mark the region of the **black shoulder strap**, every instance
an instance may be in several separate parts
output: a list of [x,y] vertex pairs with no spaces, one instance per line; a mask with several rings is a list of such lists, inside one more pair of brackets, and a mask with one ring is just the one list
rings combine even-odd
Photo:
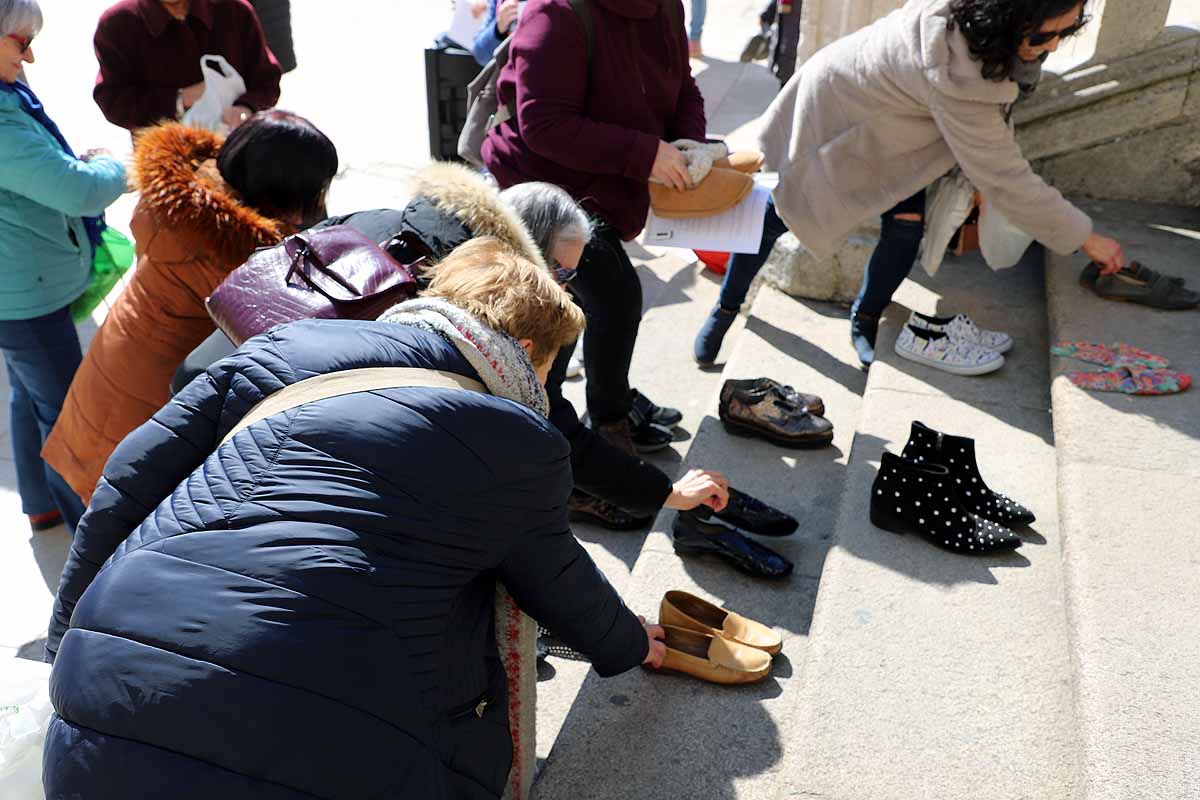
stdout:
[[583,27],[585,35],[586,45],[586,55],[589,64],[593,56],[594,39],[593,22],[589,0],[570,0],[570,5],[578,16]]

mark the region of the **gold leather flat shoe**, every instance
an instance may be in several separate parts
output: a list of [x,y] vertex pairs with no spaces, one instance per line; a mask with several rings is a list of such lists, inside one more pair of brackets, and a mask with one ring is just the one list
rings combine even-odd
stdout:
[[684,591],[668,591],[661,602],[659,619],[661,624],[670,625],[716,636],[774,655],[780,653],[782,646],[782,638],[780,634],[763,624],[725,609]]
[[771,656],[764,652],[720,637],[664,624],[666,652],[661,669],[676,671],[716,684],[748,684],[768,678],[771,667]]

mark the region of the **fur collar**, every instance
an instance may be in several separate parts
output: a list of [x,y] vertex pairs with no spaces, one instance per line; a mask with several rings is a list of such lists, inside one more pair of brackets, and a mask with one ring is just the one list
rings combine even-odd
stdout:
[[500,198],[497,191],[478,173],[463,165],[449,162],[437,162],[420,171],[412,179],[413,195],[431,200],[438,209],[453,216],[461,222],[476,236],[490,236],[500,240],[541,268],[547,269],[545,260],[524,223]]
[[213,133],[171,122],[143,130],[136,139],[133,160],[133,184],[141,194],[140,202],[158,224],[183,239],[190,248],[213,253],[223,262],[239,264],[256,248],[278,244],[290,229],[285,223],[269,218],[241,202],[236,192],[223,181],[216,169],[215,162],[223,140]]

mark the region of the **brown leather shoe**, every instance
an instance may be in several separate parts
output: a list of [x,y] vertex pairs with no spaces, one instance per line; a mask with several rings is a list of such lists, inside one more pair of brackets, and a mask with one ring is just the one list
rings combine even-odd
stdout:
[[770,676],[771,656],[763,651],[722,638],[670,625],[664,625],[666,650],[661,669],[677,671],[711,683],[722,684],[745,684],[760,681]]
[[760,650],[771,655],[779,653],[782,647],[782,638],[780,634],[763,624],[720,607],[689,593],[681,591],[668,591],[661,602],[659,620],[660,624],[673,626],[724,638],[737,643]]
[[719,159],[713,162],[713,167],[730,168],[746,174],[758,173],[765,165],[765,156],[762,152],[754,150],[744,150],[730,153],[726,158]]
[[653,522],[653,517],[637,517],[627,512],[610,502],[578,490],[573,490],[568,500],[569,517],[573,521],[595,524],[612,531],[630,531],[649,526]]
[[801,407],[812,415],[824,416],[826,411],[824,402],[821,397],[811,394],[799,392],[790,386],[782,384],[768,377],[740,380],[729,380],[725,385],[730,385],[736,389],[748,391],[771,391],[778,397]]
[[681,191],[653,182],[649,184],[651,203],[656,215],[665,218],[699,218],[717,215],[734,207],[748,195],[753,187],[753,178],[734,169],[714,167],[705,178],[690,190]]
[[736,381],[727,381],[722,388],[719,405],[719,415],[728,433],[739,436],[756,436],[786,448],[801,448],[822,447],[831,444],[833,439],[833,424],[823,417],[812,414],[799,405],[781,396],[771,388],[739,389]]

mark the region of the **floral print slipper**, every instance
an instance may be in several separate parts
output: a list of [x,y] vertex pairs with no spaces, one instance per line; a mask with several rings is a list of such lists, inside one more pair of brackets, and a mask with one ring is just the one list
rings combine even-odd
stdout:
[[1132,366],[1123,366],[1108,370],[1089,371],[1085,370],[1065,372],[1066,377],[1075,385],[1086,390],[1123,393],[1134,395],[1165,395],[1183,392],[1191,386],[1192,378],[1188,374],[1169,369],[1147,368]]
[[1111,346],[1090,342],[1081,341],[1077,342],[1060,342],[1051,348],[1051,354],[1059,356],[1072,358],[1082,361],[1111,367],[1124,366],[1132,366],[1154,368],[1167,368],[1170,364],[1168,359],[1127,344],[1115,343]]

